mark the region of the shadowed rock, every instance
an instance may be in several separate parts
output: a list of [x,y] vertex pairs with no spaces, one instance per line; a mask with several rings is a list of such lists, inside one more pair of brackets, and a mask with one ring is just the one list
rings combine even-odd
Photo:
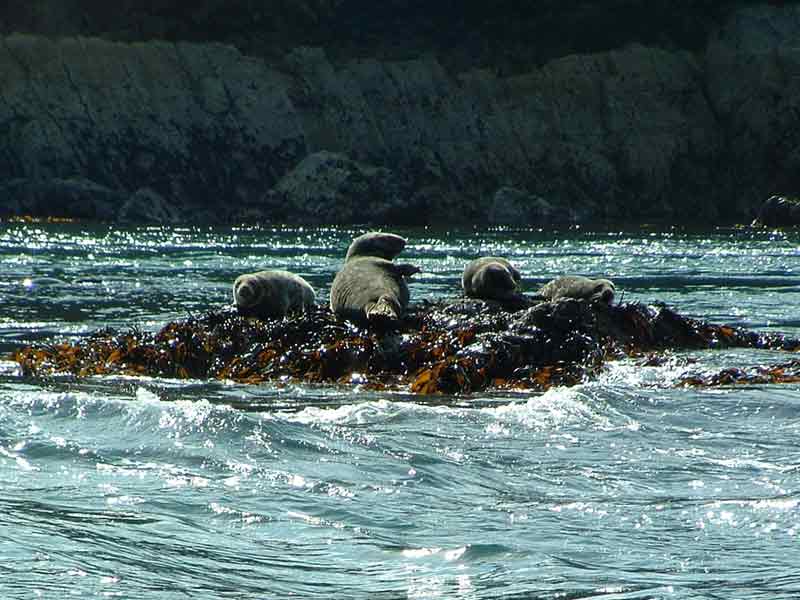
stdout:
[[[706,17],[709,7],[675,10],[669,3],[615,2],[616,10],[594,2],[557,9],[557,3],[504,3],[504,9],[480,2],[454,20],[433,2],[409,11],[402,2],[369,9],[363,2],[200,3],[195,7],[112,11],[101,4],[31,0],[0,11],[0,27],[39,22],[41,34],[7,34],[0,44],[0,132],[0,183],[19,179],[39,183],[80,177],[126,197],[143,187],[162,197],[185,220],[343,222],[484,223],[541,224],[550,220],[712,219],[714,223],[750,220],[764,189],[800,189],[799,64],[800,8],[794,4],[747,6],[727,1],[718,22]],[[703,21],[702,34],[690,51],[663,41],[662,21]],[[522,9],[530,26],[555,37],[550,51],[528,41],[541,39],[515,21]],[[430,16],[470,34],[441,36],[425,19]],[[641,18],[659,26],[647,36],[630,14],[634,3]],[[599,43],[590,44],[570,27],[577,18]],[[52,216],[60,209],[55,200],[35,207],[37,216]],[[612,32],[625,22],[631,35],[619,44]],[[101,219],[71,203],[69,216]],[[40,24],[50,20],[64,23],[63,36]],[[416,45],[425,30],[434,48]],[[214,27],[189,35],[197,21]],[[295,30],[288,14],[309,25]],[[495,36],[475,34],[491,23]],[[337,46],[348,27],[353,39]],[[33,209],[9,204],[13,214]],[[368,21],[381,35],[360,29]],[[596,26],[595,19],[615,26],[610,30]],[[150,11],[148,22],[130,22]],[[516,31],[513,52],[505,45]],[[454,57],[449,46],[464,44]],[[227,36],[214,37],[228,23]]]
[[790,227],[800,225],[800,199],[781,196],[770,196],[761,207],[755,220],[753,221],[752,226],[757,227]]

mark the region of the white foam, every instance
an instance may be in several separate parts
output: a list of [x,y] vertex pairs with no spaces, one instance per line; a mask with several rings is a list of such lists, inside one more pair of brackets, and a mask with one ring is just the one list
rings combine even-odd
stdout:
[[10,361],[0,360],[0,376],[11,376],[18,377],[22,375],[22,371],[21,367],[18,363],[14,361]]
[[335,408],[326,408],[314,406],[307,407],[297,413],[281,415],[283,420],[304,424],[337,424],[356,423],[360,424],[384,420],[399,409],[398,404],[384,399],[380,400],[340,406]]
[[[611,426],[607,416],[595,408],[596,400],[584,390],[584,386],[552,388],[540,396],[534,396],[523,402],[519,402],[501,406],[480,409],[486,414],[502,422],[510,422],[519,424],[530,429],[541,430],[553,429],[578,422],[588,422],[603,427]],[[489,424],[493,431],[497,429],[496,425]]]

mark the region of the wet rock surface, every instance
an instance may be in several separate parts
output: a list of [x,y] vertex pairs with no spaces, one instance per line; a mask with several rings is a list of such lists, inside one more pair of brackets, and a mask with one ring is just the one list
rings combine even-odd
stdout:
[[[595,377],[608,361],[633,356],[654,363],[660,353],[676,349],[744,347],[800,351],[800,341],[777,334],[764,334],[684,317],[668,307],[628,303],[609,305],[569,299],[541,304],[522,295],[512,303],[456,298],[413,305],[404,319],[390,330],[365,329],[335,318],[328,308],[318,306],[307,315],[278,320],[246,318],[228,306],[199,317],[169,323],[156,333],[100,331],[78,342],[31,346],[17,350],[11,358],[20,364],[24,376],[142,375],[164,377],[232,380],[243,383],[286,382],[357,384],[365,388],[403,390],[421,394],[463,394],[489,389],[546,389],[555,385],[573,385]],[[736,377],[708,374],[686,379],[685,385],[713,385],[733,382]]]

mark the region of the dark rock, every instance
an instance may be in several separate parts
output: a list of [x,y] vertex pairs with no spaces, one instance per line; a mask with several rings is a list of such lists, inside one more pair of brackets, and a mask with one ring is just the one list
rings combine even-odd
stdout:
[[750,347],[792,351],[800,350],[800,340],[776,334],[763,334],[684,317],[664,306],[590,304],[572,299],[510,310],[500,304],[458,298],[424,303],[411,308],[394,332],[358,327],[336,318],[327,307],[316,306],[302,316],[280,319],[255,319],[243,317],[230,308],[212,311],[202,317],[169,323],[155,334],[135,328],[127,333],[102,330],[76,343],[52,343],[21,348],[12,355],[25,376],[129,374],[165,377],[230,379],[247,383],[259,383],[267,380],[354,383],[377,389],[406,389],[416,393],[468,393],[494,387],[546,389],[554,385],[572,385],[593,377],[609,359],[651,351],[690,348]]
[[63,179],[57,178],[45,180],[16,179],[0,185],[0,198],[3,198],[7,216],[17,215],[22,216],[66,218],[99,221],[111,221],[116,218],[118,209],[127,196],[126,192],[116,191],[82,177]]
[[800,225],[800,199],[774,195],[767,199],[761,207],[755,220],[753,221],[752,226],[757,227],[788,227]]
[[305,224],[394,223],[412,223],[419,215],[404,215],[408,208],[402,182],[390,169],[368,165],[353,160],[342,154],[323,151],[309,155],[281,179],[275,187],[267,193],[263,201],[262,209],[266,218],[272,221],[301,221]]
[[116,218],[121,222],[128,223],[150,223],[173,224],[182,221],[190,221],[195,220],[181,215],[176,207],[167,202],[161,195],[149,188],[141,188],[127,199],[120,208]]
[[[0,52],[3,87],[0,96],[0,181],[85,179],[111,190],[153,189],[179,209],[181,217],[228,219],[232,213],[271,220],[390,221],[484,223],[489,213],[496,224],[526,218],[533,224],[562,219],[565,206],[572,220],[600,219],[740,222],[751,217],[764,189],[800,189],[800,48],[800,6],[744,2],[692,3],[643,2],[571,3],[466,2],[455,19],[447,6],[396,1],[380,8],[348,0],[340,2],[200,2],[191,7],[163,6],[114,11],[100,2],[33,0],[0,9],[0,31],[30,31],[34,33],[3,35]],[[347,157],[347,166],[324,174],[311,168],[322,152]],[[332,193],[297,180],[302,171],[334,186]],[[510,181],[523,195],[495,193]],[[330,203],[346,199],[338,211]]]
[[571,223],[576,220],[573,213],[567,208],[556,205],[541,197],[530,194],[513,187],[505,186],[498,189],[495,193],[488,214],[488,222],[494,225],[535,226],[543,225]]

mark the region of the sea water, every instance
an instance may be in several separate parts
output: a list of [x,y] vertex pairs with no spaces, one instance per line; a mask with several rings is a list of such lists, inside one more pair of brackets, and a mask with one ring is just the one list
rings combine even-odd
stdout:
[[[231,283],[239,273],[272,268],[290,269],[311,281],[323,303],[350,240],[364,229],[156,227],[119,228],[64,224],[13,223],[0,228],[0,598],[330,598],[765,599],[800,598],[800,386],[793,384],[687,389],[674,386],[685,370],[778,363],[794,356],[761,350],[677,351],[660,367],[640,367],[634,360],[610,363],[596,381],[541,393],[494,392],[448,397],[364,391],[355,386],[277,384],[243,385],[220,381],[139,378],[23,379],[8,354],[19,346],[82,338],[101,328],[157,330],[166,323],[231,303]],[[601,231],[472,230],[398,229],[409,241],[402,258],[423,268],[411,285],[412,301],[457,295],[463,264],[479,255],[503,255],[518,265],[528,291],[562,273],[612,277],[621,301],[665,302],[680,313],[716,322],[800,336],[800,234],[737,230],[694,231],[620,228]]]

